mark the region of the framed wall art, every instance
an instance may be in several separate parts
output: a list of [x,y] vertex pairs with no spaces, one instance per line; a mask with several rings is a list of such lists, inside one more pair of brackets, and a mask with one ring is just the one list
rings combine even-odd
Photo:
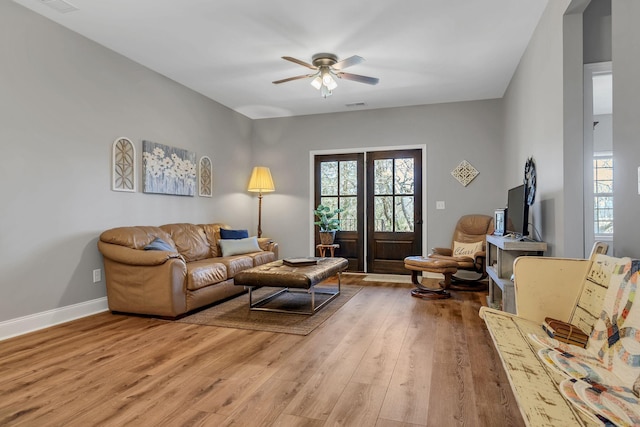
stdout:
[[136,192],[136,155],[135,146],[129,138],[122,137],[115,140],[112,145],[112,191]]
[[199,161],[199,196],[206,197],[212,197],[212,166],[211,159],[207,156],[202,156]]
[[478,170],[465,160],[463,160],[455,169],[451,171],[451,175],[457,180],[465,187],[479,174]]
[[196,180],[196,156],[194,152],[157,143],[143,140],[143,192],[150,193],[189,196],[195,196]]

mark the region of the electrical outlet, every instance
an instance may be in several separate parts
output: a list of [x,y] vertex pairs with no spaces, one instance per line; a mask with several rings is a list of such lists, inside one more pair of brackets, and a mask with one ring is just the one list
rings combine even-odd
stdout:
[[445,201],[436,201],[436,209],[439,210],[444,210],[445,208]]
[[93,272],[93,283],[97,283],[101,281],[101,269],[94,269]]

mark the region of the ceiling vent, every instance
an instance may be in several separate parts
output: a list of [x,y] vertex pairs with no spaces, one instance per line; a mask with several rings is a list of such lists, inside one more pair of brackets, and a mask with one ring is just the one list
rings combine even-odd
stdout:
[[79,10],[78,8],[71,4],[63,0],[38,0],[43,4],[50,7],[55,10],[61,13],[67,13]]

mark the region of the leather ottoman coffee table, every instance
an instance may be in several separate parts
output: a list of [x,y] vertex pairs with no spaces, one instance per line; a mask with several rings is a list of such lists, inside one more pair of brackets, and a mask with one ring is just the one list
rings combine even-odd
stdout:
[[[295,266],[285,265],[281,259],[276,261],[242,271],[234,276],[234,285],[247,287],[249,294],[249,304],[251,310],[257,310],[312,315],[340,294],[340,273],[348,267],[348,261],[343,258],[310,258],[318,261],[313,265]],[[265,307],[267,303],[286,292],[310,293],[310,310],[290,310]],[[316,289],[317,284],[338,273],[338,284],[337,291],[331,291]],[[257,301],[253,302],[253,291],[261,287],[282,288],[275,292],[262,298]],[[315,294],[331,295],[320,304],[316,304]]]

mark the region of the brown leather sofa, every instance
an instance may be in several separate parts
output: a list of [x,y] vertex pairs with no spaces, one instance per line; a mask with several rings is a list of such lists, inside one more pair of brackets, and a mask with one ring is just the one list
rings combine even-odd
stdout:
[[[241,271],[276,260],[278,255],[278,245],[267,238],[258,238],[259,251],[223,257],[220,245],[220,228],[231,228],[227,225],[218,223],[201,225],[182,223],[157,226],[145,226],[121,227],[104,231],[99,238],[98,247],[104,258],[104,266],[108,303],[110,311],[151,315],[174,318],[203,306],[243,293],[244,289],[233,284],[233,276]],[[157,238],[169,244],[171,250],[144,250]]]

